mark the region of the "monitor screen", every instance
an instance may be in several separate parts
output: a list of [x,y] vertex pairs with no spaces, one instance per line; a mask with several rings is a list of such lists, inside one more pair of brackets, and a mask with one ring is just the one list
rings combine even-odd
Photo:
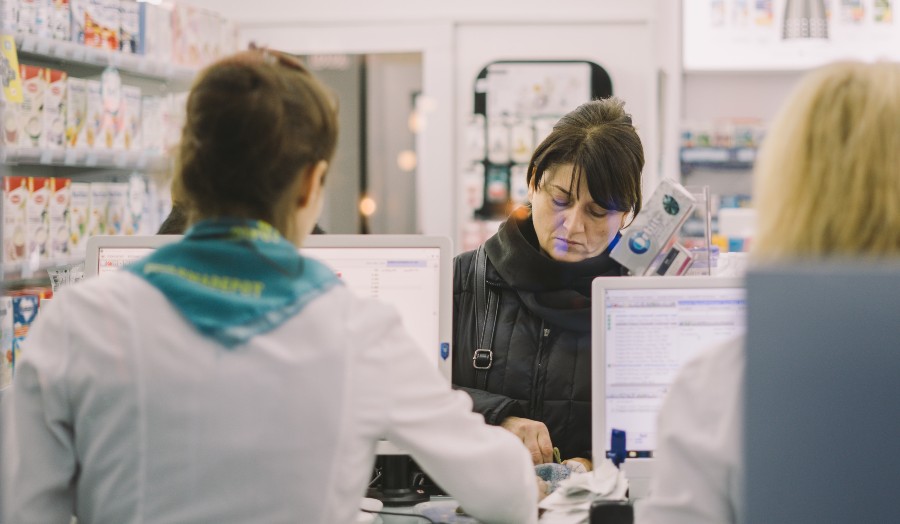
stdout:
[[[395,307],[401,317],[404,327],[416,343],[437,367],[440,356],[440,312],[441,274],[441,247],[308,247],[300,250],[303,255],[319,260],[332,269],[339,278],[358,296],[375,298]],[[152,253],[155,247],[99,247],[97,257],[97,275],[103,276]]]
[[116,271],[122,267],[149,255],[153,252],[155,248],[149,247],[101,247],[98,249],[97,262],[97,275],[102,276]]
[[441,283],[441,251],[439,247],[310,247],[301,249],[302,254],[320,261],[332,269],[341,280],[358,296],[374,298],[394,306],[400,315],[405,328],[419,347],[424,350],[434,364],[438,366],[440,338],[440,318],[439,314]]
[[698,351],[745,334],[746,308],[744,288],[709,287],[676,289],[605,289],[605,306],[603,326],[605,345],[605,429],[606,451],[610,449],[611,429],[626,431],[628,457],[633,458],[651,458],[657,442],[656,425],[658,411],[671,383],[681,366]]

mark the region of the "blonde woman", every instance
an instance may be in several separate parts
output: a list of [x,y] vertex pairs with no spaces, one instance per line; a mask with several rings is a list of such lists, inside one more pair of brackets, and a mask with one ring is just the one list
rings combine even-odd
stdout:
[[[787,261],[835,258],[900,258],[900,64],[847,62],[830,65],[807,75],[788,99],[769,131],[756,167],[756,202],[761,219],[753,255],[757,261]],[[743,392],[745,359],[742,340],[706,351],[686,365],[674,382],[660,414],[657,469],[649,498],[638,505],[636,519],[639,524],[740,523],[743,510]]]

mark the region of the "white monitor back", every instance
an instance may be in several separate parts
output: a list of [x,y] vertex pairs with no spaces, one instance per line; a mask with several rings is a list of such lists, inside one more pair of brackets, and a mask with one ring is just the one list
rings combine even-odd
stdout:
[[900,350],[900,265],[877,266],[849,262],[839,265],[803,265],[799,267],[757,269],[747,274],[748,316],[744,452],[746,486],[743,522],[818,524],[898,522],[897,490],[900,485]]
[[656,447],[656,430],[657,414],[670,385],[682,365],[700,350],[745,334],[746,303],[742,280],[733,278],[705,277],[601,277],[594,280],[592,290],[592,446],[595,457],[603,457],[611,448],[611,429],[626,431],[626,459],[624,467],[630,481],[632,497],[639,498],[646,495],[653,468],[653,453]]
[[[395,307],[403,320],[404,327],[436,366],[449,383],[451,379],[452,359],[452,244],[447,237],[414,235],[309,235],[300,250],[301,254],[319,260],[332,269],[347,286],[359,296],[375,298]],[[158,235],[154,236],[95,236],[88,239],[85,268],[85,277],[105,274],[151,254],[157,248],[180,239],[181,235]],[[383,440],[376,451],[380,454],[403,454],[400,449]]]

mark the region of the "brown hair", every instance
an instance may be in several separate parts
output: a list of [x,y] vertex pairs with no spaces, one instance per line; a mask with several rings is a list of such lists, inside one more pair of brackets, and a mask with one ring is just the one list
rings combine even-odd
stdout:
[[632,123],[631,117],[624,109],[624,102],[615,96],[583,104],[563,117],[555,124],[551,133],[535,150],[532,157],[527,181],[530,186],[539,190],[543,173],[559,164],[574,164],[574,193],[578,194],[582,173],[593,201],[607,210],[638,214],[642,206],[641,175],[645,160],[641,141]]
[[300,171],[322,160],[330,161],[334,153],[338,130],[335,106],[324,86],[295,59],[274,51],[253,49],[220,60],[203,71],[190,92],[179,155],[179,163],[174,192],[182,196],[190,208],[190,222],[204,218],[227,217],[255,219],[267,221],[287,236],[293,229],[291,188],[299,182]]

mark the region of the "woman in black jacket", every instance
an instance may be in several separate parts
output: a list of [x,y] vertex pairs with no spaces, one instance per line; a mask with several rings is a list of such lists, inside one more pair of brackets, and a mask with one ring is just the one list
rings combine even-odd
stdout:
[[534,151],[528,173],[529,205],[514,212],[493,236],[476,250],[456,256],[454,280],[454,384],[471,395],[475,411],[483,414],[488,423],[504,427],[521,438],[537,464],[551,462],[555,445],[564,459],[576,458],[591,468],[591,385],[590,288],[593,277],[625,275],[624,268],[608,256],[623,227],[641,208],[641,173],[644,163],[643,147],[622,101],[610,98],[586,103],[560,119],[549,136]]

